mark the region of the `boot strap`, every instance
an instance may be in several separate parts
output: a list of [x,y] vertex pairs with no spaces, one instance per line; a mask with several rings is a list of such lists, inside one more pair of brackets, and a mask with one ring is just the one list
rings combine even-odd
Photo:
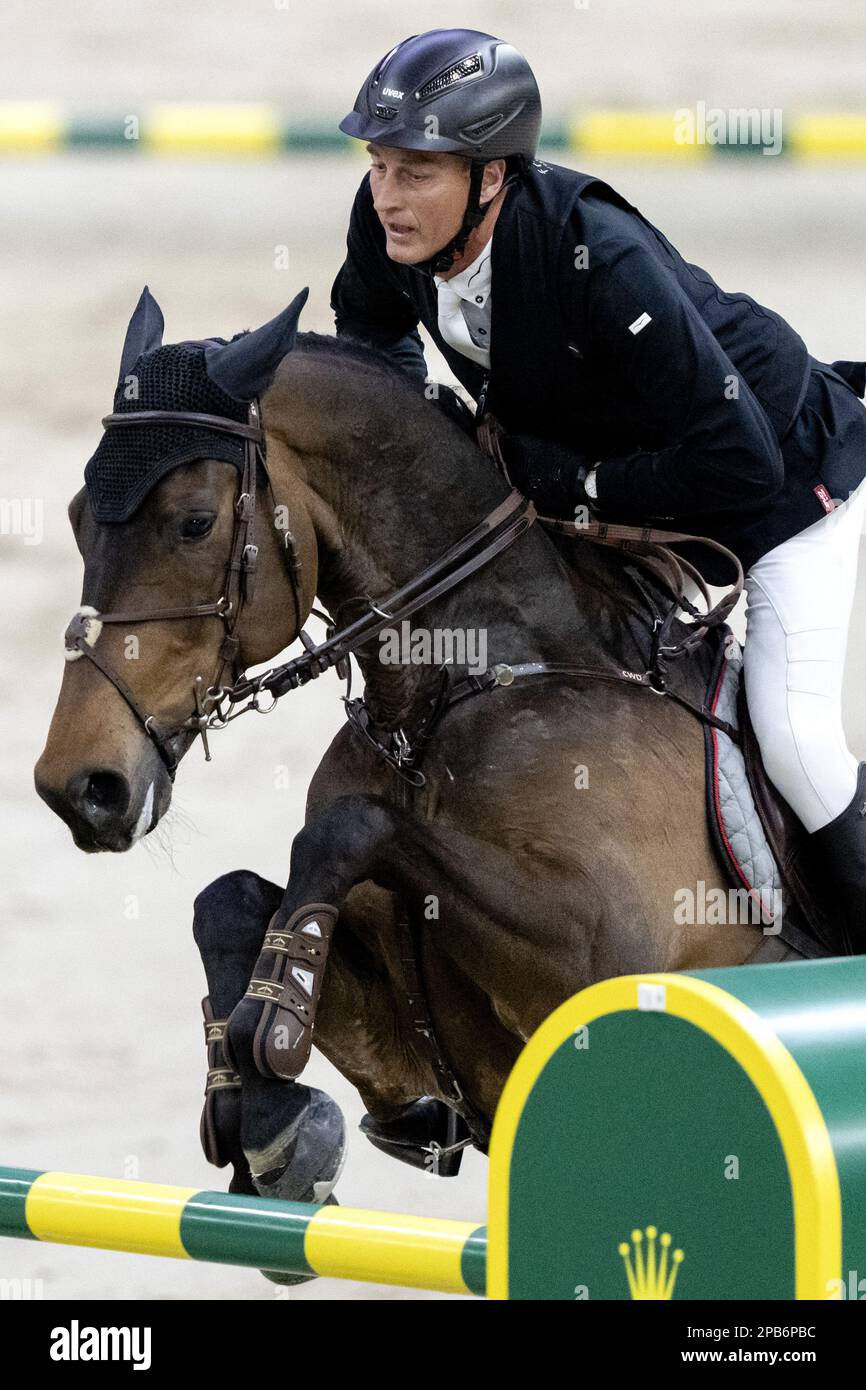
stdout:
[[217,1092],[240,1090],[242,1079],[226,1058],[225,1046],[227,1021],[214,1018],[209,996],[202,999],[203,1021],[208,1065],[205,1090],[205,1099],[200,1122],[200,1139],[206,1159],[216,1167],[225,1167],[230,1158],[222,1152],[219,1142],[215,1111]]

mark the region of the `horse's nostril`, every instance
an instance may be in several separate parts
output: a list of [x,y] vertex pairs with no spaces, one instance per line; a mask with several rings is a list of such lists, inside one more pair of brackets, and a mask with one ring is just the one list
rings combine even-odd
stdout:
[[100,772],[89,775],[85,791],[85,798],[100,809],[117,809],[128,800],[125,780],[112,773],[104,772]]
[[128,807],[130,796],[129,783],[122,775],[106,770],[100,770],[84,774],[76,780],[77,785],[70,789],[79,808],[89,820],[100,819],[107,816],[122,815]]

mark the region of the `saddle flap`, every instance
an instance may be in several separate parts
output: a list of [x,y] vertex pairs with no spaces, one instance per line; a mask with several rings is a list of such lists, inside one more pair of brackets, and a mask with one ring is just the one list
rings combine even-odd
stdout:
[[737,709],[745,767],[756,808],[781,874],[785,890],[802,915],[806,931],[831,954],[840,955],[847,953],[841,934],[809,876],[808,855],[808,833],[796,814],[768,779],[749,714],[744,688],[741,682],[737,697]]
[[708,823],[720,862],[735,888],[747,890],[760,904],[760,921],[765,928],[777,919],[780,898],[784,908],[779,939],[806,957],[846,953],[841,937],[809,878],[806,851],[809,837],[803,824],[767,778],[754,729],[750,720],[742,679],[742,655],[731,655],[733,634],[727,625],[717,630],[717,648],[706,693],[705,705],[733,726],[739,734],[739,744],[713,725],[705,724]]

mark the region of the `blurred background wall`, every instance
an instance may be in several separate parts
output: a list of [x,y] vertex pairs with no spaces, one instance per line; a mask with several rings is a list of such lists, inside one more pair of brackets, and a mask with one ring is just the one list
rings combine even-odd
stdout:
[[863,105],[866,11],[859,0],[644,0],[495,0],[429,4],[418,0],[331,0],[324,6],[297,0],[190,0],[182,5],[169,0],[82,0],[65,8],[45,0],[6,0],[0,74],[2,94],[13,99],[52,96],[89,105],[161,98],[267,100],[283,103],[295,114],[341,113],[348,93],[395,41],[430,28],[456,26],[481,29],[507,39],[528,54],[550,106],[655,104],[680,106],[699,97],[715,105]]

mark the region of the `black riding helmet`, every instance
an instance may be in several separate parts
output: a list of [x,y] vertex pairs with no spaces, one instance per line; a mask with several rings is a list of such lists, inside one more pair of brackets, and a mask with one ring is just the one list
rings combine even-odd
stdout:
[[541,98],[530,64],[512,46],[488,34],[467,29],[438,29],[411,37],[396,45],[375,67],[361,88],[353,110],[339,125],[344,134],[392,147],[463,154],[471,159],[469,196],[463,222],[456,236],[432,258],[416,267],[433,274],[449,270],[473,228],[481,222],[490,204],[480,205],[480,189],[485,163],[502,157],[507,160],[506,184],[516,182],[536,154],[541,126]]

